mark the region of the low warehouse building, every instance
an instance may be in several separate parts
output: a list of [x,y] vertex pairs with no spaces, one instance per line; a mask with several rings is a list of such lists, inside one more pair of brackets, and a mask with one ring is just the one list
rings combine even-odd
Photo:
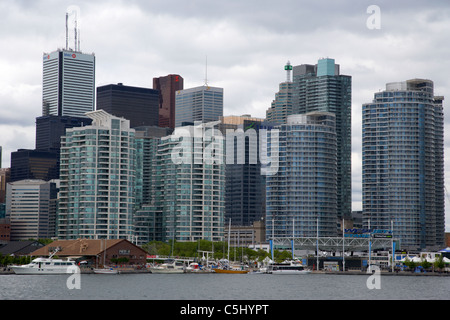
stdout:
[[130,242],[124,239],[93,240],[89,239],[79,239],[75,240],[57,240],[29,254],[34,257],[39,256],[45,257],[50,255],[57,250],[56,256],[60,258],[70,258],[77,261],[91,266],[114,265],[144,265],[146,262],[146,251]]

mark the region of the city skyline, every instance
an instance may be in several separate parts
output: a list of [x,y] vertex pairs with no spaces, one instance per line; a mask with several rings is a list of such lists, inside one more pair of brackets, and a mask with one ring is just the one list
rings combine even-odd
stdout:
[[[261,2],[254,1],[217,3],[205,2],[185,3],[178,1],[132,2],[126,5],[118,1],[101,2],[75,1],[38,1],[32,2],[0,3],[2,13],[0,39],[9,46],[0,53],[0,129],[3,151],[2,167],[10,167],[10,153],[20,148],[33,148],[35,141],[35,119],[42,113],[42,54],[65,46],[65,14],[68,7],[75,4],[82,11],[79,19],[81,51],[96,54],[96,87],[121,82],[125,85],[152,88],[152,79],[173,73],[181,75],[185,81],[184,88],[190,88],[203,85],[206,77],[211,86],[224,88],[224,116],[250,114],[254,117],[264,117],[281,82],[285,79],[284,64],[289,60],[293,66],[311,63],[322,57],[334,58],[340,65],[342,74],[352,75],[352,194],[353,210],[361,210],[362,167],[361,146],[362,134],[362,104],[371,101],[374,92],[384,89],[385,83],[417,78],[431,79],[435,85],[435,95],[449,96],[450,80],[446,78],[445,70],[449,68],[448,50],[445,46],[445,34],[449,33],[448,17],[450,12],[446,1],[436,1],[431,4],[424,4],[418,1],[404,3],[343,1],[338,3],[320,1],[313,3],[299,1]],[[369,29],[366,23],[371,14],[366,11],[371,4],[379,5],[381,15],[380,29]],[[445,168],[450,168],[450,139],[445,137]],[[450,117],[444,100],[444,132],[450,131]],[[446,195],[446,231],[450,231],[450,204]],[[449,171],[446,175],[446,186],[450,178]]]

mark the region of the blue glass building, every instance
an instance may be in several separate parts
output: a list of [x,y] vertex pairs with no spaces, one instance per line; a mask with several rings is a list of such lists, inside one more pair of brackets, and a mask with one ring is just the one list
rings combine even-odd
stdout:
[[348,75],[344,75],[340,74],[340,65],[335,63],[335,59],[326,58],[320,59],[316,65],[303,64],[298,66],[293,66],[292,101],[292,114],[302,114],[314,111],[330,112],[336,115],[337,151],[337,178],[338,216],[340,221],[342,218],[351,219],[351,110],[352,78]]
[[442,103],[443,97],[434,95],[433,82],[429,80],[413,79],[402,82],[386,84],[386,91],[375,93],[373,102],[363,104],[363,221],[366,228],[391,229],[391,221],[395,237],[400,239],[402,248],[420,249],[429,248],[438,248],[444,244],[445,213],[444,206],[443,108]]
[[136,154],[135,141],[135,130],[130,128],[129,121],[125,119],[114,117],[103,110],[99,110],[85,114],[94,121],[88,126],[67,129],[61,141],[60,185],[58,221],[58,237],[65,240],[82,238],[91,239],[125,239],[132,240],[133,232],[133,216],[135,201]]
[[204,123],[219,120],[219,117],[223,116],[223,89],[221,88],[206,86],[202,86],[193,88],[176,91],[175,102],[175,126],[178,127],[184,125],[192,124],[196,122],[202,122]]
[[268,148],[270,156],[278,151],[279,161],[279,169],[275,174],[266,176],[266,239],[269,240],[273,237],[315,237],[319,228],[319,236],[337,236],[337,144],[334,114],[323,112],[313,112],[305,114],[288,116],[287,123],[276,127],[279,131],[279,150],[272,148],[274,129],[270,131],[268,137]]

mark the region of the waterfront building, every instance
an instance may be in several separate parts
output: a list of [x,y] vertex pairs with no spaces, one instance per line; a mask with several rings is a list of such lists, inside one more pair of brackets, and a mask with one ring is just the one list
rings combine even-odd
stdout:
[[154,180],[156,167],[154,164],[159,144],[162,137],[168,136],[173,132],[172,128],[153,126],[134,127],[135,131],[136,161],[136,195],[135,206],[138,210],[143,204],[148,204],[152,202],[152,198],[155,194],[153,178]]
[[171,74],[163,77],[153,78],[153,89],[160,91],[159,100],[159,127],[168,127],[174,129],[175,127],[175,99],[176,91],[183,90],[184,88],[184,79],[179,75],[175,74]]
[[319,59],[317,65],[309,65],[305,64],[293,67],[292,100],[292,114],[302,114],[314,111],[325,112],[330,112],[336,115],[337,151],[337,200],[339,223],[344,217],[347,221],[351,219],[351,126],[351,76],[340,74],[340,66],[336,64],[334,59],[324,58],[326,59]]
[[373,102],[362,105],[362,121],[363,139],[362,143],[363,161],[363,222],[365,227],[380,229],[393,229],[394,237],[400,239],[402,248],[422,249],[427,248],[438,248],[444,245],[444,219],[445,215],[444,202],[444,139],[443,96],[434,96],[434,85],[431,80],[419,79],[413,79],[401,82],[388,83],[385,90],[374,94]]
[[[147,252],[133,243],[125,239],[110,239],[106,240],[88,239],[84,239],[62,240],[58,239],[47,245],[36,249],[29,254],[36,256],[46,257],[52,254],[58,248],[57,257],[65,259],[78,257],[82,255],[87,267],[93,268],[100,266],[123,265],[140,266],[146,264]],[[126,262],[120,262],[121,258],[125,258]]]
[[160,191],[161,181],[164,177],[160,176],[160,165],[157,161],[158,146],[162,137],[169,136],[173,130],[167,127],[145,126],[147,127],[136,127],[136,176],[135,199],[134,228],[134,241],[139,245],[143,245],[153,240],[162,241],[162,219],[161,214],[156,214],[155,204],[161,204],[162,189]]
[[314,237],[318,234],[322,237],[332,237],[337,235],[336,223],[337,219],[337,143],[335,117],[334,113],[320,112],[312,112],[305,114],[287,116],[287,123],[276,127],[279,131],[279,150],[271,150],[274,129],[268,133],[268,149],[271,153],[276,152],[279,159],[278,173],[266,176],[266,239],[285,237]]
[[130,121],[130,127],[133,128],[139,126],[158,126],[159,110],[159,91],[153,89],[123,85],[122,83],[101,86],[97,88],[97,110],[102,109],[112,115],[118,117],[122,117]]
[[272,101],[271,106],[266,112],[266,120],[279,125],[280,124],[286,123],[287,116],[293,114],[292,107],[292,85],[293,85],[291,77],[292,70],[293,68],[289,61],[285,64],[286,76],[286,81],[279,84],[279,92],[275,94],[275,99]]
[[203,86],[176,91],[175,106],[175,126],[177,127],[190,124],[194,124],[196,122],[200,122],[204,123],[219,120],[219,116],[223,116],[223,105],[224,97],[222,88],[212,87],[205,85]]
[[11,182],[7,184],[6,218],[10,224],[10,240],[47,239],[55,236],[56,230],[56,203],[57,193],[56,184],[52,182],[40,180],[20,180],[22,181]]
[[94,111],[95,99],[95,58],[94,54],[86,54],[78,51],[59,49],[57,51],[43,54],[43,95],[42,116],[50,115],[84,117],[85,112]]
[[59,198],[58,233],[59,239],[75,239],[79,238],[94,239],[110,239],[119,238],[132,240],[133,221],[136,153],[135,148],[135,130],[131,128],[128,120],[113,116],[102,110],[98,110],[85,114],[94,121],[89,126],[67,129],[61,141],[60,188]]
[[[232,226],[250,227],[255,222],[265,218],[265,176],[261,173],[260,148],[260,129],[270,130],[274,125],[260,118],[255,118],[248,115],[241,116],[225,116],[220,118],[219,129],[226,138],[231,138],[233,141],[231,145],[226,147],[233,147],[235,150],[227,150],[227,154],[233,152],[233,159],[226,161],[225,180],[225,221],[226,223],[231,219]],[[242,161],[238,161],[242,152],[243,156]],[[229,129],[229,136],[226,134]]]
[[[256,250],[265,248],[267,244],[266,240],[265,231],[265,224],[263,220],[258,221],[254,221],[251,225],[247,226],[241,226],[239,225],[231,226],[230,230],[228,230],[228,225],[225,226],[224,239],[225,242],[230,243],[230,247],[247,247]],[[238,253],[239,257],[242,253]]]
[[190,241],[196,241],[202,239],[213,241],[222,241],[224,224],[224,201],[225,173],[224,153],[223,149],[224,141],[223,136],[213,128],[215,123],[207,123],[194,126],[188,126],[176,128],[173,134],[162,138],[158,148],[156,163],[155,180],[156,196],[153,203],[154,216],[160,217],[163,240]]

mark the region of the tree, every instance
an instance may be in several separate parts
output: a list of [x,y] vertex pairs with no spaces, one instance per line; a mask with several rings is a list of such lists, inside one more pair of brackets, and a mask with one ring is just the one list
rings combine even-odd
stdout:
[[433,265],[425,259],[422,259],[422,261],[420,265],[425,269],[427,269],[431,267]]
[[416,266],[417,268],[417,263],[416,263],[412,261],[407,258],[406,258],[404,262],[404,266],[405,265],[409,268],[413,270],[415,270]]
[[275,250],[274,253],[274,258],[275,262],[279,263],[292,258],[292,253],[291,251],[287,251],[283,250],[282,251],[278,250]]
[[442,270],[444,267],[445,269],[445,261],[444,263],[443,257],[441,254],[436,260],[434,263],[434,267],[437,269]]

